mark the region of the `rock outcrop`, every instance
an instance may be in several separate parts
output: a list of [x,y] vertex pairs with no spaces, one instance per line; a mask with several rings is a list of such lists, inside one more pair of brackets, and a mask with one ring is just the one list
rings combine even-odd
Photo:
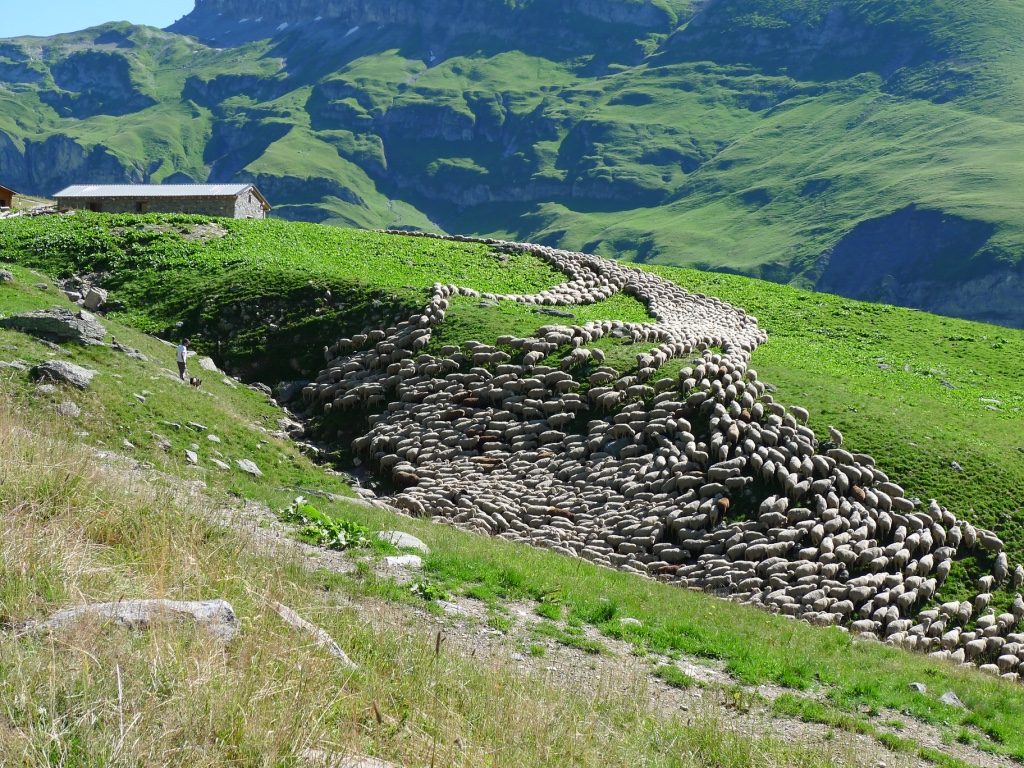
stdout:
[[106,329],[93,315],[86,311],[73,312],[65,309],[35,310],[28,313],[0,319],[0,328],[17,330],[53,341],[69,341],[85,345],[101,345],[106,337]]
[[33,377],[40,380],[57,382],[67,384],[84,391],[89,388],[97,372],[63,360],[52,360],[33,367],[30,373]]

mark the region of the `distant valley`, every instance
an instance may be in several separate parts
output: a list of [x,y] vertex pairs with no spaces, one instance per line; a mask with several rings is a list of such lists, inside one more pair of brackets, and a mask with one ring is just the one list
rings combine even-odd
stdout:
[[168,31],[113,23],[67,36],[0,40],[0,183],[31,195],[48,195],[71,183],[254,180],[284,218],[367,228],[427,229],[529,240],[631,260],[746,274],[848,296],[1024,328],[1024,212],[1018,202],[1024,171],[1024,90],[1018,55],[1024,8],[1007,0],[969,6],[946,0],[801,0],[684,2],[680,0],[442,0],[426,5],[410,0],[206,0]]

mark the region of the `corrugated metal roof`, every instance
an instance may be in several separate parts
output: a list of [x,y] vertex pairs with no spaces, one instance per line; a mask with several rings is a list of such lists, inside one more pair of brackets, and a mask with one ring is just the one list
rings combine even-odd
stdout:
[[54,195],[54,199],[69,198],[150,198],[201,197],[235,197],[250,189],[253,184],[202,184],[180,185],[143,185],[81,185],[71,186]]

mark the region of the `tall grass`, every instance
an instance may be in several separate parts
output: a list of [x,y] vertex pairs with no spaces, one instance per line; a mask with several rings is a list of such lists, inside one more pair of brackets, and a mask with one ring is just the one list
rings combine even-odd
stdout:
[[[175,478],[106,462],[72,443],[61,427],[16,411],[6,396],[0,402],[0,619],[0,766],[328,766],[346,754],[378,755],[405,766],[818,766],[853,757],[846,746],[820,753],[767,735],[726,727],[715,710],[687,714],[687,720],[653,710],[644,676],[587,680],[576,687],[558,688],[503,661],[480,661],[437,644],[433,630],[393,608],[354,609],[328,578],[285,556],[263,554],[245,534],[217,525],[215,501]],[[55,634],[18,636],[14,629],[59,608],[88,602],[138,598],[226,599],[233,604],[243,629],[227,646],[196,626],[169,622],[141,631],[85,620]],[[277,618],[267,603],[278,599],[329,631],[361,667],[352,673]]]

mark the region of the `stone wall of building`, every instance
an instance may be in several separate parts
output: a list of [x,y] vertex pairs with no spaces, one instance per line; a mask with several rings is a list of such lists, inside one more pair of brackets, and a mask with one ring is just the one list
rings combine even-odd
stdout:
[[262,219],[266,217],[261,200],[251,189],[250,191],[237,197],[235,201],[234,217],[240,219]]

